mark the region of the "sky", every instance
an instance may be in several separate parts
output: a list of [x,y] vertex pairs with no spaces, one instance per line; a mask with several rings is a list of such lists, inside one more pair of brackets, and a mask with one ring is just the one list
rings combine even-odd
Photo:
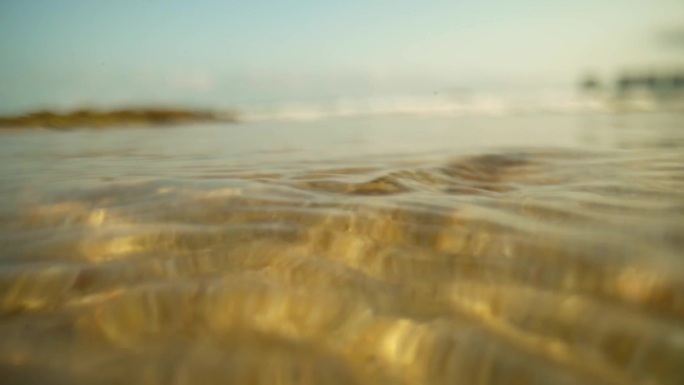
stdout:
[[678,0],[507,0],[453,1],[427,0],[287,0],[275,1],[187,0],[1,0],[0,5],[0,114],[50,107],[110,106],[142,103],[223,106],[244,102],[368,95],[420,93],[463,88],[485,89],[500,87],[550,87],[573,84],[588,71],[610,80],[622,69],[684,64],[684,1]]

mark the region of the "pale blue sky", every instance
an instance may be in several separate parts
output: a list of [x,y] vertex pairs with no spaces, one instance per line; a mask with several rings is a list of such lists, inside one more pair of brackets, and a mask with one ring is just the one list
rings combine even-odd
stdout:
[[223,107],[240,101],[367,94],[425,92],[453,87],[548,86],[571,83],[586,70],[595,70],[607,77],[622,67],[684,62],[684,49],[658,44],[656,36],[660,30],[680,28],[684,19],[684,0],[609,0],[411,1],[347,0],[343,1],[305,0],[260,1],[100,0],[3,0],[0,5],[0,112],[11,112],[47,106],[108,105],[131,103],[183,103]]

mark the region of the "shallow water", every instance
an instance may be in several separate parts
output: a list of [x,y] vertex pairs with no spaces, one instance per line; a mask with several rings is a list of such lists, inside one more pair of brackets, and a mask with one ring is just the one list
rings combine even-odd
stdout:
[[13,384],[517,384],[684,384],[684,117],[680,114],[634,114],[630,115],[472,117],[468,118],[384,117],[297,122],[274,122],[151,129],[9,133],[0,137],[0,370],[4,383]]

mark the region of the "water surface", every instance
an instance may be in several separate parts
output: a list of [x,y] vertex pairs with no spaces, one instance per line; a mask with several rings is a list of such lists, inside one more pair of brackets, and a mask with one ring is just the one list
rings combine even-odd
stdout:
[[0,371],[8,384],[379,384],[684,384],[684,117],[680,114],[596,114],[477,117],[380,116],[300,122],[257,122],[234,125],[200,125],[175,128],[18,132],[0,136]]

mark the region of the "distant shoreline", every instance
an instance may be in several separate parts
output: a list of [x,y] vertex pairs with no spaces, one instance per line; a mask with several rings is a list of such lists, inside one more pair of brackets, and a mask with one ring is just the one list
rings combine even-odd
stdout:
[[50,129],[59,130],[83,128],[88,129],[123,127],[170,126],[185,123],[212,122],[238,122],[237,115],[233,113],[218,113],[207,111],[173,108],[128,108],[124,109],[109,110],[81,109],[68,112],[57,112],[45,110],[11,116],[0,116],[0,129],[10,130],[15,129]]

